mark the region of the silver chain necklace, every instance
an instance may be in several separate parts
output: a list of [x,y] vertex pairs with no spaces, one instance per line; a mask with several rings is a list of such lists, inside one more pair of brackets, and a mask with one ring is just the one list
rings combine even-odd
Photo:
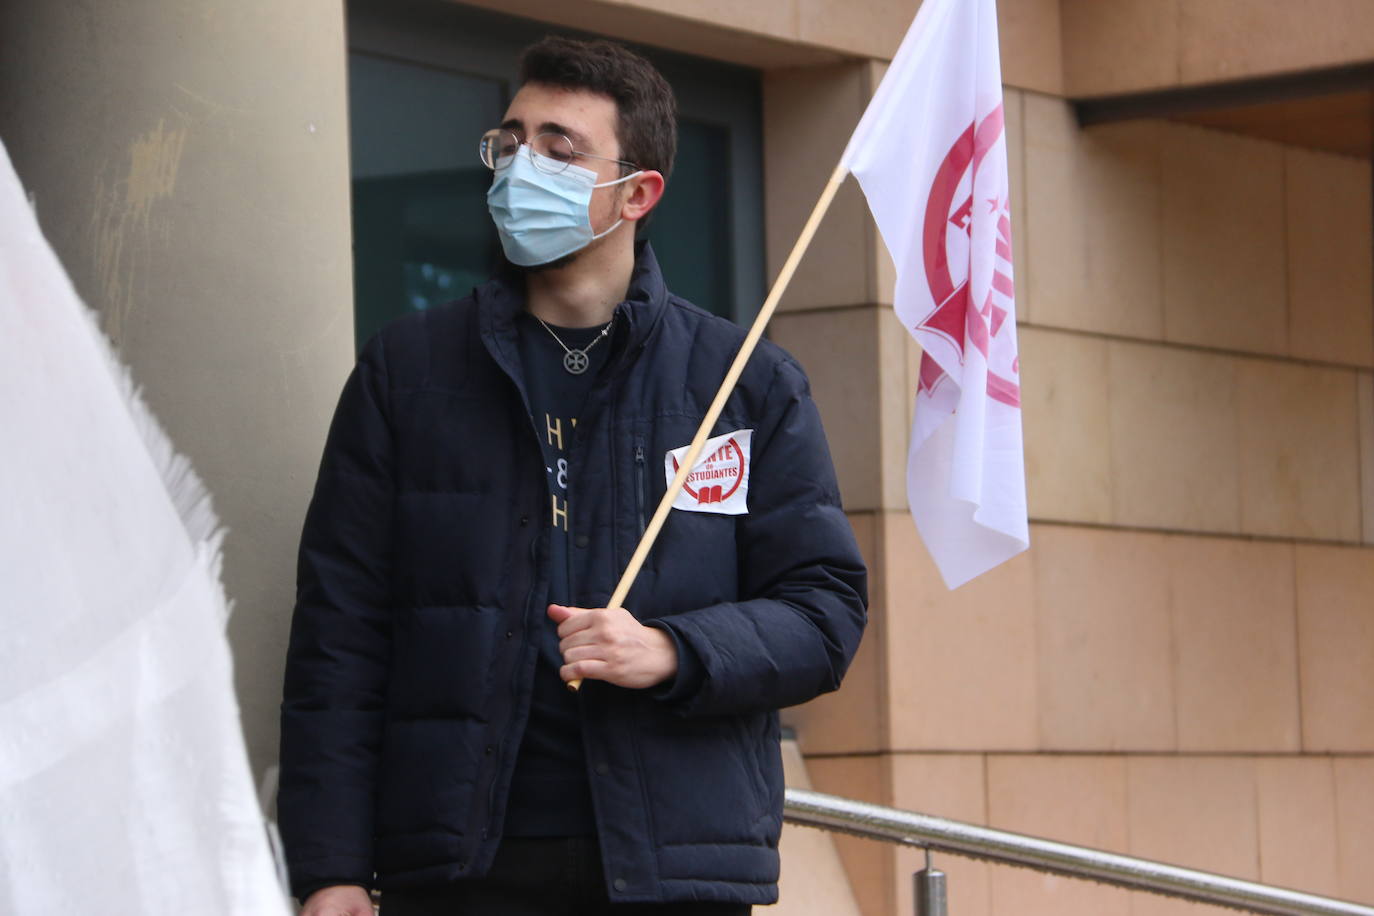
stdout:
[[589,359],[586,352],[608,335],[614,322],[614,318],[604,326],[598,335],[583,348],[570,348],[564,343],[547,323],[537,316],[533,316],[564,350],[565,354],[562,361],[564,369],[569,373],[575,375],[583,374],[589,366]]

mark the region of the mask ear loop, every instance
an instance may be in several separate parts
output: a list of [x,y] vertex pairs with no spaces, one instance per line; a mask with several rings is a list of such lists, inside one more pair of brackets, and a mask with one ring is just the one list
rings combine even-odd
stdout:
[[640,169],[619,179],[602,183],[593,184],[591,188],[599,188],[617,185],[629,180],[643,173],[644,170]]
[[[641,169],[619,179],[603,183],[591,185],[594,188],[608,187],[620,184],[643,173],[644,170]],[[592,241],[599,239],[609,234],[619,227],[624,221],[623,217],[616,221],[613,225],[600,233],[594,234],[591,238]]]

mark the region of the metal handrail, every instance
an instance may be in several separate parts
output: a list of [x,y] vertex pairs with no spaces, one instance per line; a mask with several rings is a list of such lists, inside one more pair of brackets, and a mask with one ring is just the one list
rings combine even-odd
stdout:
[[1281,916],[1374,916],[1374,907],[1156,862],[813,792],[788,787],[783,815],[787,822],[1011,865],[1199,902]]

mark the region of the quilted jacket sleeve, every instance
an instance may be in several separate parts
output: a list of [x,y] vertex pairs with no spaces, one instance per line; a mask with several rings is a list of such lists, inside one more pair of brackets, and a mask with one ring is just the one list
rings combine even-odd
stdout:
[[684,697],[679,690],[666,700],[685,716],[755,712],[795,705],[837,688],[859,644],[866,621],[867,573],[840,499],[830,455],[805,376],[794,362],[782,359],[777,366],[755,437],[750,472],[749,514],[740,517],[736,534],[742,599],[660,618],[656,623],[691,648],[700,665],[693,691]]
[[381,341],[375,337],[364,351],[345,386],[333,420],[300,544],[297,595],[288,650],[281,717],[281,779],[278,805],[280,825],[294,893],[302,899],[318,887],[339,883],[372,884],[373,787],[382,734],[385,691],[390,654],[389,589],[391,516],[393,504],[392,438],[388,427],[385,360]]

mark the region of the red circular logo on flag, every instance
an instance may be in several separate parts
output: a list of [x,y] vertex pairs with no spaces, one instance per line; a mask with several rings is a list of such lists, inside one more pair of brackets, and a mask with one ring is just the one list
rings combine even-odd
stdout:
[[[954,142],[936,172],[927,200],[922,231],[922,250],[927,283],[934,304],[929,314],[915,328],[936,335],[955,350],[943,358],[965,362],[967,344],[976,348],[985,360],[991,361],[991,343],[1009,317],[1014,298],[1010,217],[1004,182],[995,182],[984,193],[977,177],[984,159],[1004,136],[1004,111],[1000,104],[979,122],[971,122]],[[1019,406],[1019,387],[1013,380],[1016,370],[1014,362],[1008,366],[989,366],[988,395],[1011,406]],[[947,373],[928,351],[921,362],[920,387],[927,392],[933,391]],[[975,253],[992,256],[990,276],[980,276],[979,285],[988,282],[990,287],[976,291],[980,301],[974,301],[969,269]],[[973,231],[976,217],[981,227],[995,227],[995,232]],[[973,245],[988,245],[988,251],[973,252]]]
[[[979,123],[970,123],[952,145],[937,171],[928,197],[923,227],[923,253],[926,278],[935,308],[921,324],[922,328],[942,334],[963,353],[966,308],[968,304],[968,253],[975,201],[973,190],[974,177],[983,160],[1004,133],[1003,110],[1000,105]],[[952,267],[956,263],[962,266],[962,275],[956,280]]]

